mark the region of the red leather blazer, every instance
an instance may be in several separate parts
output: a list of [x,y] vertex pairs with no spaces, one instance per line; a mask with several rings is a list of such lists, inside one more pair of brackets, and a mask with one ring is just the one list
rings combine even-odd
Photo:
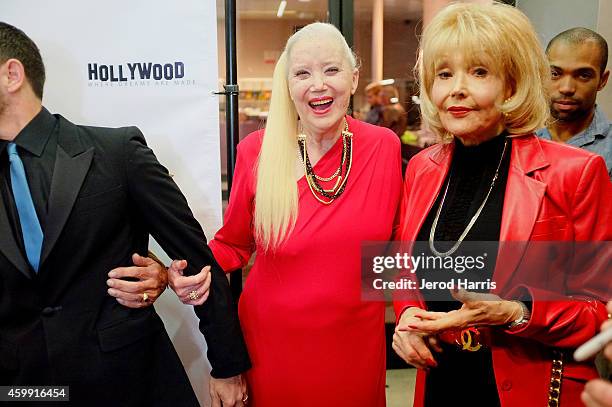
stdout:
[[[583,253],[576,255],[570,267],[565,262],[560,270],[548,260],[541,268],[520,267],[524,263],[542,261],[541,256],[531,255],[527,244],[513,246],[512,250],[503,250],[501,244],[493,279],[498,284],[495,293],[506,299],[520,298],[528,292],[533,302],[531,319],[526,326],[513,333],[496,328],[492,349],[495,377],[502,406],[546,406],[552,366],[551,349],[567,350],[566,354],[593,336],[607,317],[604,302],[611,293],[612,275],[610,249],[607,256]],[[540,139],[530,134],[513,138],[510,166],[505,193],[500,236],[500,242],[557,241],[612,241],[612,186],[603,160],[600,156],[569,146]],[[439,193],[449,169],[455,143],[434,145],[414,157],[407,168],[397,240],[414,241]],[[585,381],[597,376],[593,363],[580,363],[565,359],[560,406],[582,405],[579,398]],[[422,406],[426,373],[418,370],[414,406]],[[396,316],[410,306],[426,307],[422,301],[395,301]],[[547,273],[559,273],[564,272],[563,279],[550,279]],[[533,273],[534,268],[543,274]],[[476,383],[473,391],[479,391]]]

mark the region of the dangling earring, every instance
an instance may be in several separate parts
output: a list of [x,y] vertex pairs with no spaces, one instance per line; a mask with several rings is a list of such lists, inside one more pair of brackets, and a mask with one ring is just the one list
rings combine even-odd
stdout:
[[[510,96],[509,98],[505,99],[503,103],[504,108],[509,102],[510,102],[511,98]],[[502,112],[504,113],[502,113],[505,120],[507,120],[509,116],[509,113],[505,111]]]
[[304,140],[306,139],[306,135],[304,132],[301,120],[300,121],[298,117],[297,130],[297,134],[298,140],[302,139]]

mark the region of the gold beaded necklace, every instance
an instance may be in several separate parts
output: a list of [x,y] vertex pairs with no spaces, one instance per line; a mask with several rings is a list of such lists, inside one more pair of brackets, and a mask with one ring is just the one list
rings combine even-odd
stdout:
[[[336,171],[329,177],[322,177],[315,174],[309,159],[306,144],[306,134],[298,134],[298,147],[300,159],[304,167],[306,180],[313,196],[322,204],[329,205],[344,192],[352,164],[352,138],[353,134],[349,131],[348,122],[344,118],[344,129],[342,132],[343,144],[343,148],[340,165]],[[319,181],[328,182],[332,181],[336,179],[335,185],[330,189],[323,188]]]

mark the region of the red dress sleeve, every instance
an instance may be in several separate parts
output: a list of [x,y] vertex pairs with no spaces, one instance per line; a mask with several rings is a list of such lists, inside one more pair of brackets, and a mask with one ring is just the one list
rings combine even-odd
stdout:
[[226,273],[244,267],[248,262],[256,247],[254,237],[253,222],[255,191],[255,175],[257,160],[263,132],[259,131],[251,134],[238,144],[235,172],[232,189],[224,218],[224,223],[209,244],[215,258]]

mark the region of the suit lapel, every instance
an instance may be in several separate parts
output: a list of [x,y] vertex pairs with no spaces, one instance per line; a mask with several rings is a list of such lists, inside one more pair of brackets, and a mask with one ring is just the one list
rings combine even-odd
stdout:
[[532,177],[530,173],[549,165],[543,153],[538,140],[534,135],[518,137],[513,140],[510,167],[505,193],[500,236],[500,246],[493,280],[497,282],[498,292],[504,288],[520,263],[529,241],[535,223],[538,218],[540,208],[546,192],[546,184]]
[[67,221],[92,161],[94,151],[93,147],[85,150],[78,139],[77,127],[60,116],[60,125],[56,158],[49,198],[48,219],[46,227],[40,263],[41,269],[57,241]]
[[31,269],[27,261],[24,257],[16,242],[6,211],[7,209],[3,204],[0,210],[0,252],[22,273],[28,278],[32,279]]

